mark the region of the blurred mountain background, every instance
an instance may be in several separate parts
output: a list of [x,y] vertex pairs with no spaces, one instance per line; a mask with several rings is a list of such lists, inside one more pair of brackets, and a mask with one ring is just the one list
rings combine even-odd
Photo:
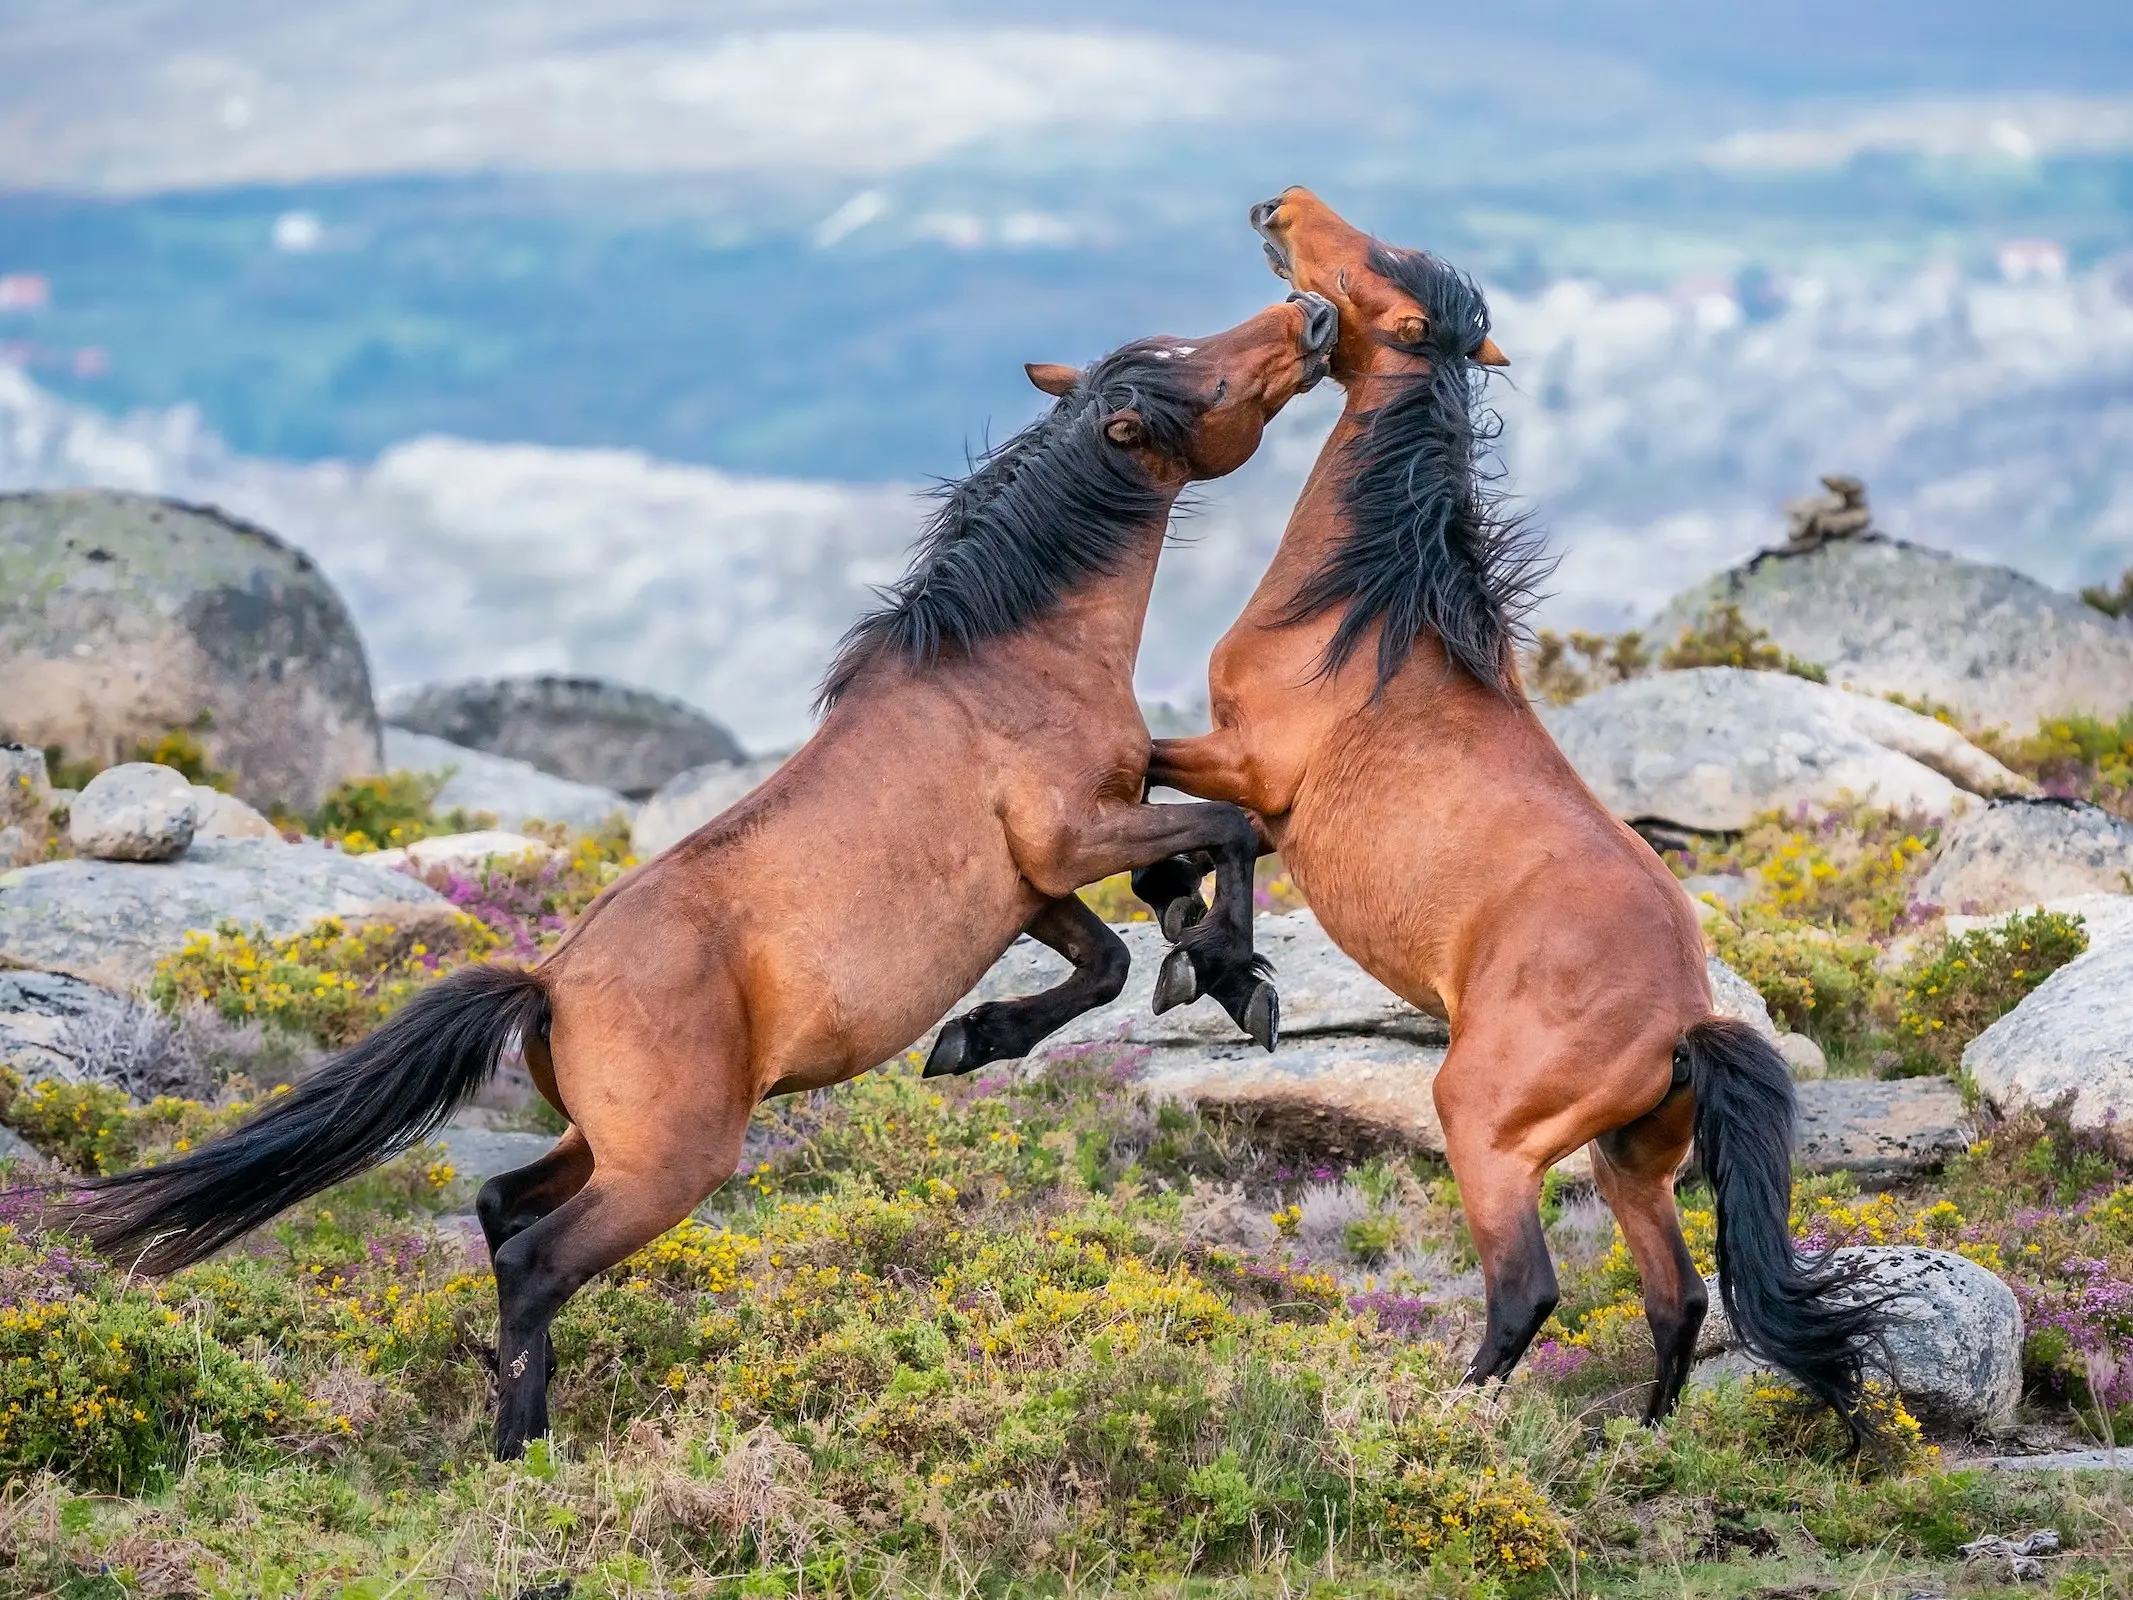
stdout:
[[[349,595],[383,684],[552,667],[624,678],[693,699],[759,746],[800,737],[813,679],[870,585],[894,577],[925,508],[914,493],[1037,413],[1020,362],[1090,359],[1130,336],[1212,330],[1279,295],[1242,220],[1250,202],[1301,181],[1375,232],[1449,256],[1488,284],[1506,351],[1504,466],[1563,556],[1544,621],[1618,627],[1782,532],[1777,503],[1833,468],[1866,476],[1884,529],[2073,586],[2116,574],[2133,545],[2133,8],[2059,0],[1736,7],[1658,0],[1441,6],[903,4],[328,0],[17,0],[0,14],[0,488],[97,483],[216,501],[305,545]],[[1142,669],[1151,698],[1196,699],[1206,653],[1256,579],[1335,406],[1329,391],[1293,406],[1258,461],[1202,494],[1162,577]]]

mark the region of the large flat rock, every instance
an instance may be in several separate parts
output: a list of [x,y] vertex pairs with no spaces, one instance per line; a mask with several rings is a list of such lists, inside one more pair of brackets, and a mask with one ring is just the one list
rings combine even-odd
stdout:
[[1797,1084],[1800,1115],[1796,1164],[1809,1172],[1849,1172],[1865,1187],[1883,1187],[1939,1168],[1946,1160],[1965,1151],[1970,1141],[1970,1123],[1955,1085],[1943,1077],[1891,1080],[1829,1079]]
[[179,950],[189,932],[211,931],[225,919],[263,926],[270,935],[285,937],[328,915],[352,921],[444,913],[448,902],[418,880],[315,843],[291,844],[265,839],[202,840],[180,859],[157,864],[63,859],[0,874],[0,964],[66,974],[119,992],[147,982],[159,960]]
[[[1156,1018],[1149,1010],[1155,976],[1167,946],[1152,922],[1119,927],[1134,962],[1127,987],[1118,999],[1070,1024],[1039,1047],[1027,1070],[1106,1049],[1152,1093],[1247,1116],[1261,1133],[1289,1145],[1347,1159],[1387,1147],[1441,1153],[1445,1146],[1431,1091],[1450,1037],[1445,1023],[1400,999],[1335,946],[1311,913],[1256,917],[1255,947],[1272,961],[1283,1007],[1283,1040],[1271,1056],[1249,1043],[1215,1002],[1205,998]],[[1066,974],[1065,960],[1026,938],[1017,942],[956,1009],[1036,993]],[[1761,996],[1715,959],[1709,964],[1717,1010],[1776,1038]]]
[[1823,808],[1849,798],[1946,817],[1976,802],[1974,797],[2026,793],[2035,787],[1944,724],[1881,700],[1780,673],[1724,668],[1664,672],[1610,686],[1567,705],[1535,708],[1567,757],[1607,807],[1624,819],[1659,821],[1706,832],[1737,831],[1759,814],[1802,804]]

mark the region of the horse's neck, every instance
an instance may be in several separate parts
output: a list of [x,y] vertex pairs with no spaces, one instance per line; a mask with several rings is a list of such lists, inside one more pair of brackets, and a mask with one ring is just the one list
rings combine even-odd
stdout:
[[1160,514],[1129,544],[1110,571],[1087,580],[1062,597],[1053,611],[1028,631],[1033,638],[1064,647],[1075,656],[1078,672],[1130,682],[1142,641],[1157,567],[1169,521],[1170,502],[1166,502]]
[[1294,506],[1281,541],[1254,595],[1254,610],[1285,612],[1305,580],[1329,558],[1349,523],[1343,495],[1344,456],[1359,428],[1357,399],[1352,394],[1318,455]]

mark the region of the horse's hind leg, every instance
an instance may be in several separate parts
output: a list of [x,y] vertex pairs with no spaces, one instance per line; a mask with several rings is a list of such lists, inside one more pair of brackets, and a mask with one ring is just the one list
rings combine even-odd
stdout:
[[585,1185],[593,1170],[593,1155],[582,1133],[573,1125],[553,1148],[529,1165],[491,1177],[478,1191],[475,1207],[492,1260],[504,1243],[560,1206]]
[[1684,1240],[1674,1194],[1674,1174],[1686,1154],[1691,1136],[1692,1098],[1686,1086],[1674,1088],[1657,1108],[1622,1128],[1597,1138],[1591,1145],[1596,1186],[1613,1211],[1641,1274],[1646,1314],[1655,1344],[1655,1382],[1643,1419],[1653,1424],[1672,1412],[1688,1375],[1709,1297]]
[[574,1195],[502,1243],[493,1256],[500,1311],[498,1346],[500,1389],[495,1445],[498,1458],[513,1458],[547,1429],[551,1319],[578,1287],[687,1217],[694,1206],[732,1175],[756,1092],[737,1053],[720,1038],[732,1025],[721,1006],[693,1026],[677,1025],[653,1039],[634,1039],[579,1022],[579,1036],[566,1044],[562,1033],[574,1010],[564,997],[557,1005],[557,1067],[575,1063],[566,1095],[594,1164],[590,1177]]
[[1131,959],[1123,942],[1077,895],[1048,900],[1026,927],[1029,934],[1071,961],[1075,970],[1056,986],[1020,1000],[984,1003],[943,1025],[924,1071],[924,1077],[966,1073],[992,1061],[1019,1058],[1066,1022],[1116,998],[1125,985]]

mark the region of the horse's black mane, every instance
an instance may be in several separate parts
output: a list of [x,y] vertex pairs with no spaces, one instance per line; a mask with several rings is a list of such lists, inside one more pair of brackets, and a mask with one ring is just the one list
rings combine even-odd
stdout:
[[1378,690],[1406,663],[1418,634],[1435,634],[1451,662],[1481,683],[1509,694],[1513,688],[1512,650],[1546,564],[1537,537],[1504,508],[1483,455],[1501,432],[1500,418],[1482,402],[1487,370],[1471,361],[1491,327],[1486,300],[1473,280],[1428,253],[1373,245],[1369,266],[1413,296],[1428,316],[1422,341],[1395,347],[1429,359],[1429,369],[1361,419],[1362,427],[1347,449],[1345,503],[1351,525],[1326,562],[1305,582],[1285,614],[1294,623],[1340,607],[1341,620],[1320,665],[1329,675],[1349,661],[1376,623]]
[[1045,416],[978,459],[966,477],[940,486],[938,508],[916,543],[910,569],[844,636],[818,697],[818,710],[832,706],[871,662],[896,654],[921,667],[982,640],[1022,631],[1080,582],[1115,569],[1118,560],[1168,507],[1169,495],[1150,480],[1131,452],[1106,440],[1104,420],[1128,406],[1140,415],[1145,446],[1172,458],[1182,456],[1204,404],[1192,392],[1187,364],[1170,341],[1150,340],[1127,345],[1099,361]]

